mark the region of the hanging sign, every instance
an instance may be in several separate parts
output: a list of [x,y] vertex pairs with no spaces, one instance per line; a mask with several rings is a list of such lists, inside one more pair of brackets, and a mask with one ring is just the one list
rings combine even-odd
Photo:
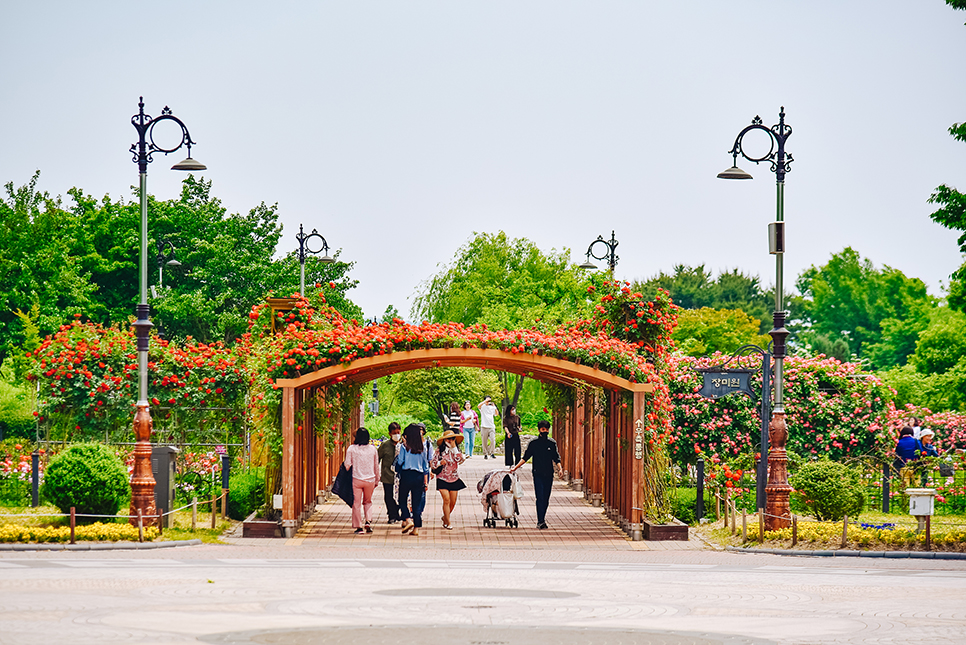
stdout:
[[637,419],[635,423],[634,448],[634,455],[635,459],[639,460],[643,459],[644,451],[644,441],[643,422],[641,419]]
[[720,398],[735,393],[743,393],[753,396],[750,383],[752,370],[720,370],[718,371],[701,371],[703,378],[703,384],[698,394],[706,398]]

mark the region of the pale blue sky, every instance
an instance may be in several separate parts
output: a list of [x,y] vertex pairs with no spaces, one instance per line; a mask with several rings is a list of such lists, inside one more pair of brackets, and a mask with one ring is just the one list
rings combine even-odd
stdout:
[[[803,269],[850,245],[879,265],[889,264],[926,281],[932,291],[961,263],[954,234],[930,222],[927,197],[943,181],[966,190],[966,147],[945,133],[952,123],[966,120],[966,12],[953,12],[941,0],[666,2],[165,2],[40,2],[0,6],[0,180],[23,184],[40,168],[41,188],[60,195],[75,185],[92,194],[130,197],[138,172],[127,151],[137,135],[129,122],[141,94],[151,115],[167,104],[187,123],[217,194],[232,211],[246,211],[261,201],[278,202],[289,249],[300,224],[318,228],[355,268],[361,286],[350,295],[372,316],[391,303],[407,313],[413,291],[475,231],[497,231],[530,238],[544,249],[569,247],[578,262],[590,241],[615,229],[620,240],[618,274],[628,279],[648,277],[677,263],[704,263],[713,271],[736,267],[773,283],[773,258],[767,254],[766,225],[774,216],[774,177],[765,166],[744,165],[757,178],[749,183],[717,180],[736,134],[758,113],[770,126],[783,104],[794,132],[787,145],[795,160],[786,186],[787,284]],[[166,170],[175,160],[159,157],[149,169],[149,190],[160,198],[176,197],[182,174]]]

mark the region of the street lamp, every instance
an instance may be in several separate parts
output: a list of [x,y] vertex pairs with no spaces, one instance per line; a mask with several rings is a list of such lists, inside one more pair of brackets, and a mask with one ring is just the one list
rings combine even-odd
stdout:
[[[140,299],[136,310],[137,320],[133,325],[137,338],[138,366],[138,392],[137,409],[134,420],[134,432],[137,441],[134,452],[134,466],[131,478],[131,522],[136,523],[137,514],[151,516],[156,514],[154,499],[155,480],[152,473],[150,440],[152,427],[148,396],[148,362],[149,334],[152,326],[147,298],[148,290],[148,250],[147,165],[153,161],[153,153],[171,154],[186,145],[187,151],[186,159],[172,166],[172,170],[197,171],[205,170],[206,166],[191,158],[191,148],[194,144],[184,123],[172,114],[167,105],[158,117],[153,118],[144,112],[143,96],[139,98],[139,113],[132,117],[131,122],[138,132],[139,140],[130,149],[139,168],[140,213],[141,217],[140,243]],[[181,127],[181,138],[174,147],[165,148],[154,141],[154,126],[165,121],[170,121]]]
[[[619,243],[615,237],[615,233],[612,229],[612,236],[609,241],[600,236],[589,245],[586,255],[586,261],[578,268],[594,270],[598,267],[591,262],[591,257],[598,260],[607,260],[611,276],[613,276],[617,261],[619,258],[616,254],[616,248]],[[594,251],[594,247],[599,244],[603,244],[606,248],[603,255],[597,255]]]
[[[300,289],[299,293],[304,297],[305,293],[305,262],[307,254],[314,254],[325,253],[318,260],[324,264],[335,263],[335,258],[328,256],[329,247],[325,238],[314,229],[309,235],[304,234],[303,226],[300,223],[300,230],[296,237],[299,243],[300,281]],[[316,250],[309,248],[309,239],[318,238],[321,242],[321,247]]]
[[175,247],[169,240],[158,240],[156,244],[157,251],[156,260],[159,271],[159,289],[163,289],[163,268],[166,266],[173,268],[177,268],[183,265],[174,257],[175,253]]
[[[765,523],[767,529],[785,528],[790,525],[789,497],[791,489],[787,480],[787,458],[785,448],[787,433],[783,400],[783,360],[786,354],[786,340],[789,333],[785,327],[786,314],[783,303],[784,203],[784,180],[793,159],[785,150],[785,144],[793,129],[785,123],[785,113],[782,105],[779,116],[779,122],[770,128],[762,124],[762,120],[758,115],[738,135],[732,148],[729,152],[733,157],[733,166],[717,174],[718,179],[752,179],[751,175],[737,167],[737,155],[757,164],[763,161],[769,162],[771,171],[775,173],[777,186],[777,206],[776,221],[769,225],[769,252],[776,257],[775,309],[773,316],[773,328],[769,333],[773,340],[774,374],[774,405],[768,435],[762,437],[762,461],[771,465],[767,470],[768,483],[766,487],[767,505]],[[770,144],[767,153],[759,157],[749,156],[742,147],[742,141],[745,135],[753,131],[762,131],[768,135]]]

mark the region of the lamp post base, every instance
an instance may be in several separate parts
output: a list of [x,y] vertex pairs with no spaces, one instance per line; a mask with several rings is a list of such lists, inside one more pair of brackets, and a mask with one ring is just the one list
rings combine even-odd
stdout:
[[764,522],[766,530],[776,530],[791,527],[790,500],[790,494],[793,489],[788,483],[786,441],[787,443],[787,430],[784,413],[775,413],[769,426],[768,482],[765,488],[766,498],[766,516]]
[[131,525],[137,525],[138,511],[147,523],[152,522],[157,514],[154,492],[156,482],[153,475],[151,462],[152,450],[150,439],[153,428],[153,424],[147,402],[139,402],[134,420],[134,431],[136,442],[134,453],[134,463],[131,478],[131,490],[130,521]]

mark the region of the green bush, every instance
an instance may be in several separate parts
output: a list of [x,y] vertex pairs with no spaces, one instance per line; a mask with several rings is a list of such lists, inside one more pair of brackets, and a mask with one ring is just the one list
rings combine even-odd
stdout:
[[110,448],[100,443],[74,444],[52,459],[45,472],[42,491],[45,498],[65,513],[73,506],[79,514],[113,515],[125,504],[130,494],[127,469]]
[[[697,498],[697,489],[688,487],[677,487],[672,498],[673,512],[674,517],[681,521],[692,525],[696,523],[695,510]],[[709,490],[705,489],[705,517],[709,517],[709,509],[712,516],[714,511],[713,498]]]
[[865,497],[858,471],[852,469],[842,464],[825,459],[804,464],[797,473],[790,478],[790,484],[794,487],[796,496],[817,519],[836,521],[846,516],[857,517],[863,508]]
[[252,469],[246,472],[242,472],[231,475],[229,483],[228,512],[229,517],[236,520],[243,520],[260,507],[264,499],[265,478],[263,469]]

